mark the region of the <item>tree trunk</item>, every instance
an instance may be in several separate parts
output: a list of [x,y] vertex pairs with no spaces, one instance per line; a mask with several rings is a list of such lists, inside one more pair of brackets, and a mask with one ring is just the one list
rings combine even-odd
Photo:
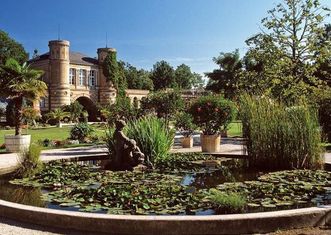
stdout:
[[23,96],[22,98],[21,96],[14,99],[15,107],[16,110],[15,111],[16,115],[15,120],[15,135],[21,135],[22,129],[21,130],[22,118],[22,112],[23,100]]

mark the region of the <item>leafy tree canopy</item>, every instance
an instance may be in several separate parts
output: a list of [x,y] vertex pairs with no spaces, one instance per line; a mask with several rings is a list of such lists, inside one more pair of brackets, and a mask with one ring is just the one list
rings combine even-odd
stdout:
[[9,36],[5,31],[0,30],[0,64],[5,64],[6,62],[9,58],[13,58],[19,62],[21,64],[22,64],[28,60],[28,54],[24,49],[22,45],[11,38]]
[[175,85],[176,86],[181,89],[191,89],[195,80],[194,79],[194,75],[191,71],[190,67],[184,64],[182,64],[178,66],[175,71],[175,77],[174,81]]
[[126,63],[122,61],[119,62],[123,68],[126,81],[128,89],[134,89],[153,90],[154,88],[153,81],[148,77],[150,76],[149,72],[142,69],[139,70],[135,67],[128,63]]
[[242,68],[242,62],[240,59],[239,51],[238,49],[233,52],[225,53],[221,53],[220,56],[213,58],[214,62],[219,66],[219,69],[216,69],[209,73],[206,73],[207,77],[210,79],[207,85],[206,89],[213,91],[217,93],[223,93],[226,98],[231,98],[236,95],[236,91],[239,87],[239,82],[237,74]]
[[323,25],[324,20],[328,15],[329,9],[322,7],[318,0],[285,0],[268,12],[268,16],[262,20],[262,32],[248,39],[246,42],[249,47],[246,57],[249,61],[253,61],[262,71],[251,70],[244,73],[242,76],[248,78],[248,83],[258,83],[262,80],[265,86],[259,86],[264,88],[265,92],[269,93],[275,97],[290,100],[309,94],[313,88],[322,85],[321,80],[314,75],[320,64],[330,57],[330,42],[319,43],[325,32]]
[[175,75],[173,67],[168,63],[165,61],[160,61],[153,65],[153,69],[151,73],[151,78],[153,82],[155,91],[156,90],[159,90],[167,88],[173,87],[175,79]]

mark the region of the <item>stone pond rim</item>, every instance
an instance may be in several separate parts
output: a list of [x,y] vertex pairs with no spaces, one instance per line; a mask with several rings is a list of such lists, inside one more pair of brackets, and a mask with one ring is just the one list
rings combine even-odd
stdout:
[[278,230],[331,225],[331,206],[317,207],[280,211],[242,214],[198,216],[160,216],[126,215],[93,214],[89,213],[65,211],[29,206],[0,200],[0,215],[10,219],[36,224],[58,228],[98,233],[117,234],[161,234],[177,235],[184,234],[206,234],[210,235],[215,234],[231,234],[266,233]]

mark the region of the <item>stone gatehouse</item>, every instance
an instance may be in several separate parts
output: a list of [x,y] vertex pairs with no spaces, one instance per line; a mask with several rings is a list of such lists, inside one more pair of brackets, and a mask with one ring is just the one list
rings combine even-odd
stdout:
[[[77,100],[78,102],[82,104],[89,114],[89,119],[95,122],[97,110],[96,104],[104,105],[114,101],[116,98],[116,91],[111,82],[108,82],[103,74],[102,65],[105,58],[109,52],[116,52],[115,48],[97,48],[97,58],[92,58],[78,52],[74,52],[70,51],[70,43],[66,40],[53,40],[49,42],[49,52],[41,55],[29,61],[32,68],[43,70],[44,74],[41,79],[47,84],[48,88],[47,95],[41,99],[39,106],[41,112],[46,112],[62,106],[67,105]],[[149,91],[143,90],[127,90],[126,93],[132,101],[134,98],[139,100],[147,95]]]

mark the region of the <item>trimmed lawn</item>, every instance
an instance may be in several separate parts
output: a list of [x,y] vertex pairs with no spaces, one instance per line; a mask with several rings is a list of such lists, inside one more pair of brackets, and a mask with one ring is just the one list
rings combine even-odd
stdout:
[[[50,139],[51,140],[64,140],[68,138],[71,127],[66,126],[61,128],[55,127],[44,128],[36,129],[29,129],[28,131],[24,130],[21,132],[24,134],[31,134],[32,142],[38,142],[38,140]],[[4,143],[4,135],[10,134],[12,135],[14,134],[14,130],[0,130],[0,145]]]
[[242,137],[242,125],[241,121],[236,121],[231,123],[230,122],[229,127],[228,132],[227,132],[229,137]]
[[[34,129],[24,130],[21,132],[24,134],[31,134],[32,142],[37,142],[40,140],[48,139],[53,140],[64,140],[70,137],[70,131],[72,127],[73,126],[65,126],[61,128],[55,127],[51,127]],[[14,130],[0,130],[0,144],[1,146],[4,142],[4,136],[8,134],[14,135]],[[97,127],[94,126],[95,132],[96,135],[101,136],[104,134],[104,129]]]

